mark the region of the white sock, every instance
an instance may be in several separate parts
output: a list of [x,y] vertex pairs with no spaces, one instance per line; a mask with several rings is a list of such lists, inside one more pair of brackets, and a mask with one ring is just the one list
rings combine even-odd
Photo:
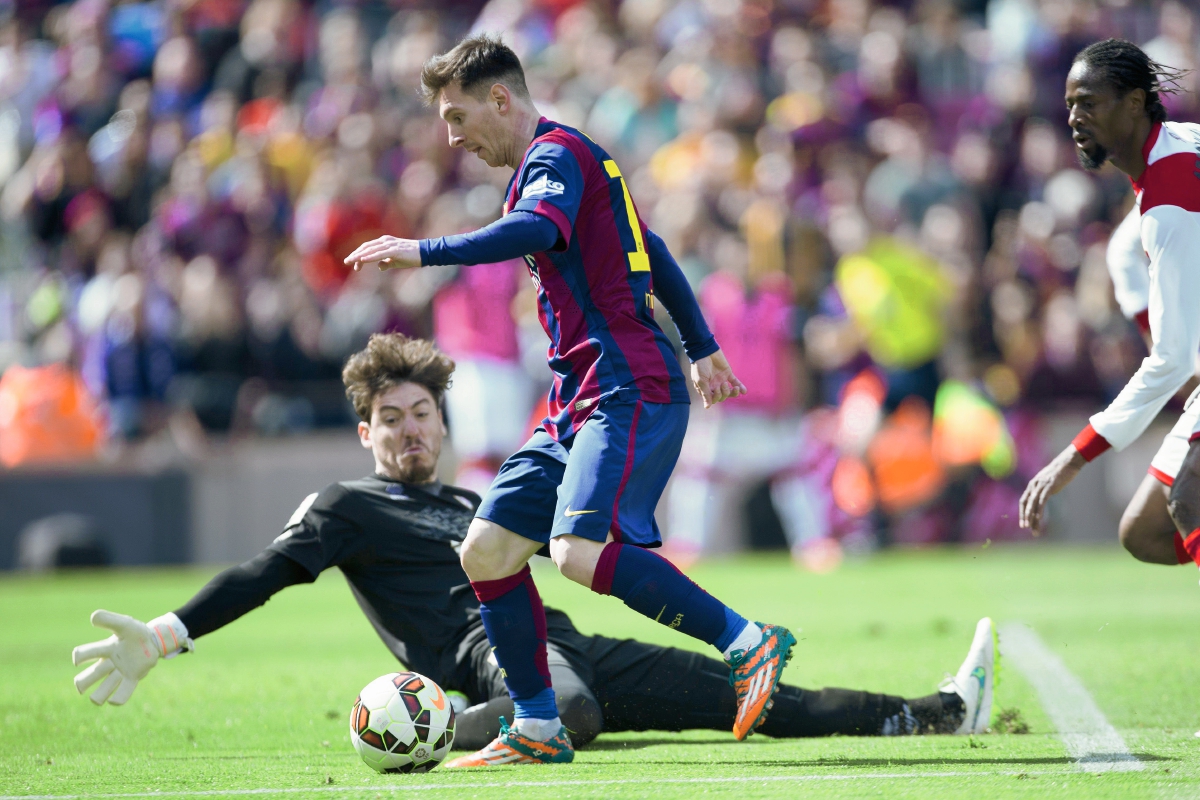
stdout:
[[723,653],[723,656],[727,662],[731,659],[732,653],[736,650],[747,651],[758,645],[762,639],[762,631],[754,622],[747,622],[741,632]]
[[533,718],[519,718],[514,721],[513,728],[525,737],[538,741],[547,741],[557,734],[562,726],[560,718],[556,717],[548,720]]

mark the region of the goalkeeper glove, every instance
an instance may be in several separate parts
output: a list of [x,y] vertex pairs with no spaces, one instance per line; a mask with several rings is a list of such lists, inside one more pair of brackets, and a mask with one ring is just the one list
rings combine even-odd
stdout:
[[82,694],[93,684],[103,678],[103,682],[90,696],[91,702],[102,706],[106,701],[114,705],[121,705],[128,701],[138,683],[154,666],[160,658],[171,658],[186,650],[193,650],[194,646],[185,626],[173,612],[143,623],[131,617],[98,609],[90,617],[94,626],[107,628],[115,633],[109,638],[76,647],[72,652],[73,663],[77,666],[94,659],[100,659],[74,677],[76,689]]

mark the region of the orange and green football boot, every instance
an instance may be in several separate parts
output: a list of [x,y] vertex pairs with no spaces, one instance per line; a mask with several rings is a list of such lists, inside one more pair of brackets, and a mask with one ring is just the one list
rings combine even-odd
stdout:
[[748,651],[734,650],[728,663],[731,668],[730,685],[734,687],[737,695],[738,709],[733,728],[734,737],[740,741],[752,734],[765,720],[768,712],[773,704],[772,696],[777,691],[782,670],[791,657],[791,651],[796,642],[795,637],[784,627],[757,623],[763,633],[762,639],[758,645]]
[[528,738],[508,726],[502,716],[499,736],[484,748],[470,755],[460,757],[445,764],[443,768],[461,768],[498,766],[514,764],[556,764],[573,762],[574,753],[573,747],[565,727],[561,727],[556,735],[547,741],[539,741]]

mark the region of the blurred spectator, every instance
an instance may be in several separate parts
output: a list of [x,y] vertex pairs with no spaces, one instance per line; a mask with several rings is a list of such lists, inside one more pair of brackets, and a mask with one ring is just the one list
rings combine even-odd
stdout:
[[526,424],[533,406],[531,379],[520,364],[516,323],[512,312],[521,282],[529,280],[524,261],[460,267],[456,276],[438,292],[433,301],[433,329],[441,348],[457,362],[453,384],[444,397],[458,468],[457,484],[479,492],[485,491],[504,460],[519,448],[527,438]]
[[22,465],[87,461],[95,455],[103,441],[103,428],[94,401],[78,376],[62,365],[55,364],[31,369],[11,366],[0,379],[0,465],[10,468]]
[[[704,279],[699,300],[713,332],[749,393],[708,410],[698,409],[692,419],[668,499],[671,550],[684,557],[705,552],[734,550],[743,548],[748,535],[742,528],[742,508],[751,489],[790,466],[800,448],[800,403],[798,381],[802,366],[794,337],[794,310],[791,286],[782,272],[771,272],[761,278],[757,286],[747,287],[731,270],[723,269]],[[784,520],[785,530],[800,528]]]

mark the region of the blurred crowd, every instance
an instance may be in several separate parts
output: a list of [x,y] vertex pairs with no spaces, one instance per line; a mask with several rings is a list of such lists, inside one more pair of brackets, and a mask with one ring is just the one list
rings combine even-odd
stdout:
[[[523,435],[549,382],[528,279],[519,264],[350,274],[340,260],[358,244],[377,235],[432,236],[470,230],[497,218],[509,173],[447,146],[444,125],[417,97],[420,66],[470,31],[499,31],[522,58],[535,102],[546,116],[584,130],[618,159],[644,221],[665,239],[692,282],[715,332],[751,394],[713,414],[697,413],[666,508],[677,549],[700,551],[737,547],[746,496],[764,487],[786,540],[815,567],[837,560],[838,542],[1015,537],[1006,508],[1043,454],[1035,414],[1059,407],[1098,408],[1117,392],[1145,352],[1141,339],[1115,306],[1104,262],[1107,237],[1132,200],[1127,181],[1111,169],[1088,175],[1075,164],[1061,96],[1073,54],[1095,39],[1120,34],[1172,67],[1191,69],[1198,59],[1197,13],[1180,0],[323,0],[0,0],[0,368],[28,386],[28,368],[67,364],[97,409],[98,440],[133,442],[168,433],[188,442],[212,433],[289,433],[353,421],[338,381],[341,362],[376,330],[435,336],[463,366],[449,411],[466,482],[480,482]],[[1166,103],[1174,119],[1189,120],[1198,112],[1194,72]],[[503,398],[501,419],[473,418],[470,399],[486,391]],[[24,396],[0,385],[0,428]]]

